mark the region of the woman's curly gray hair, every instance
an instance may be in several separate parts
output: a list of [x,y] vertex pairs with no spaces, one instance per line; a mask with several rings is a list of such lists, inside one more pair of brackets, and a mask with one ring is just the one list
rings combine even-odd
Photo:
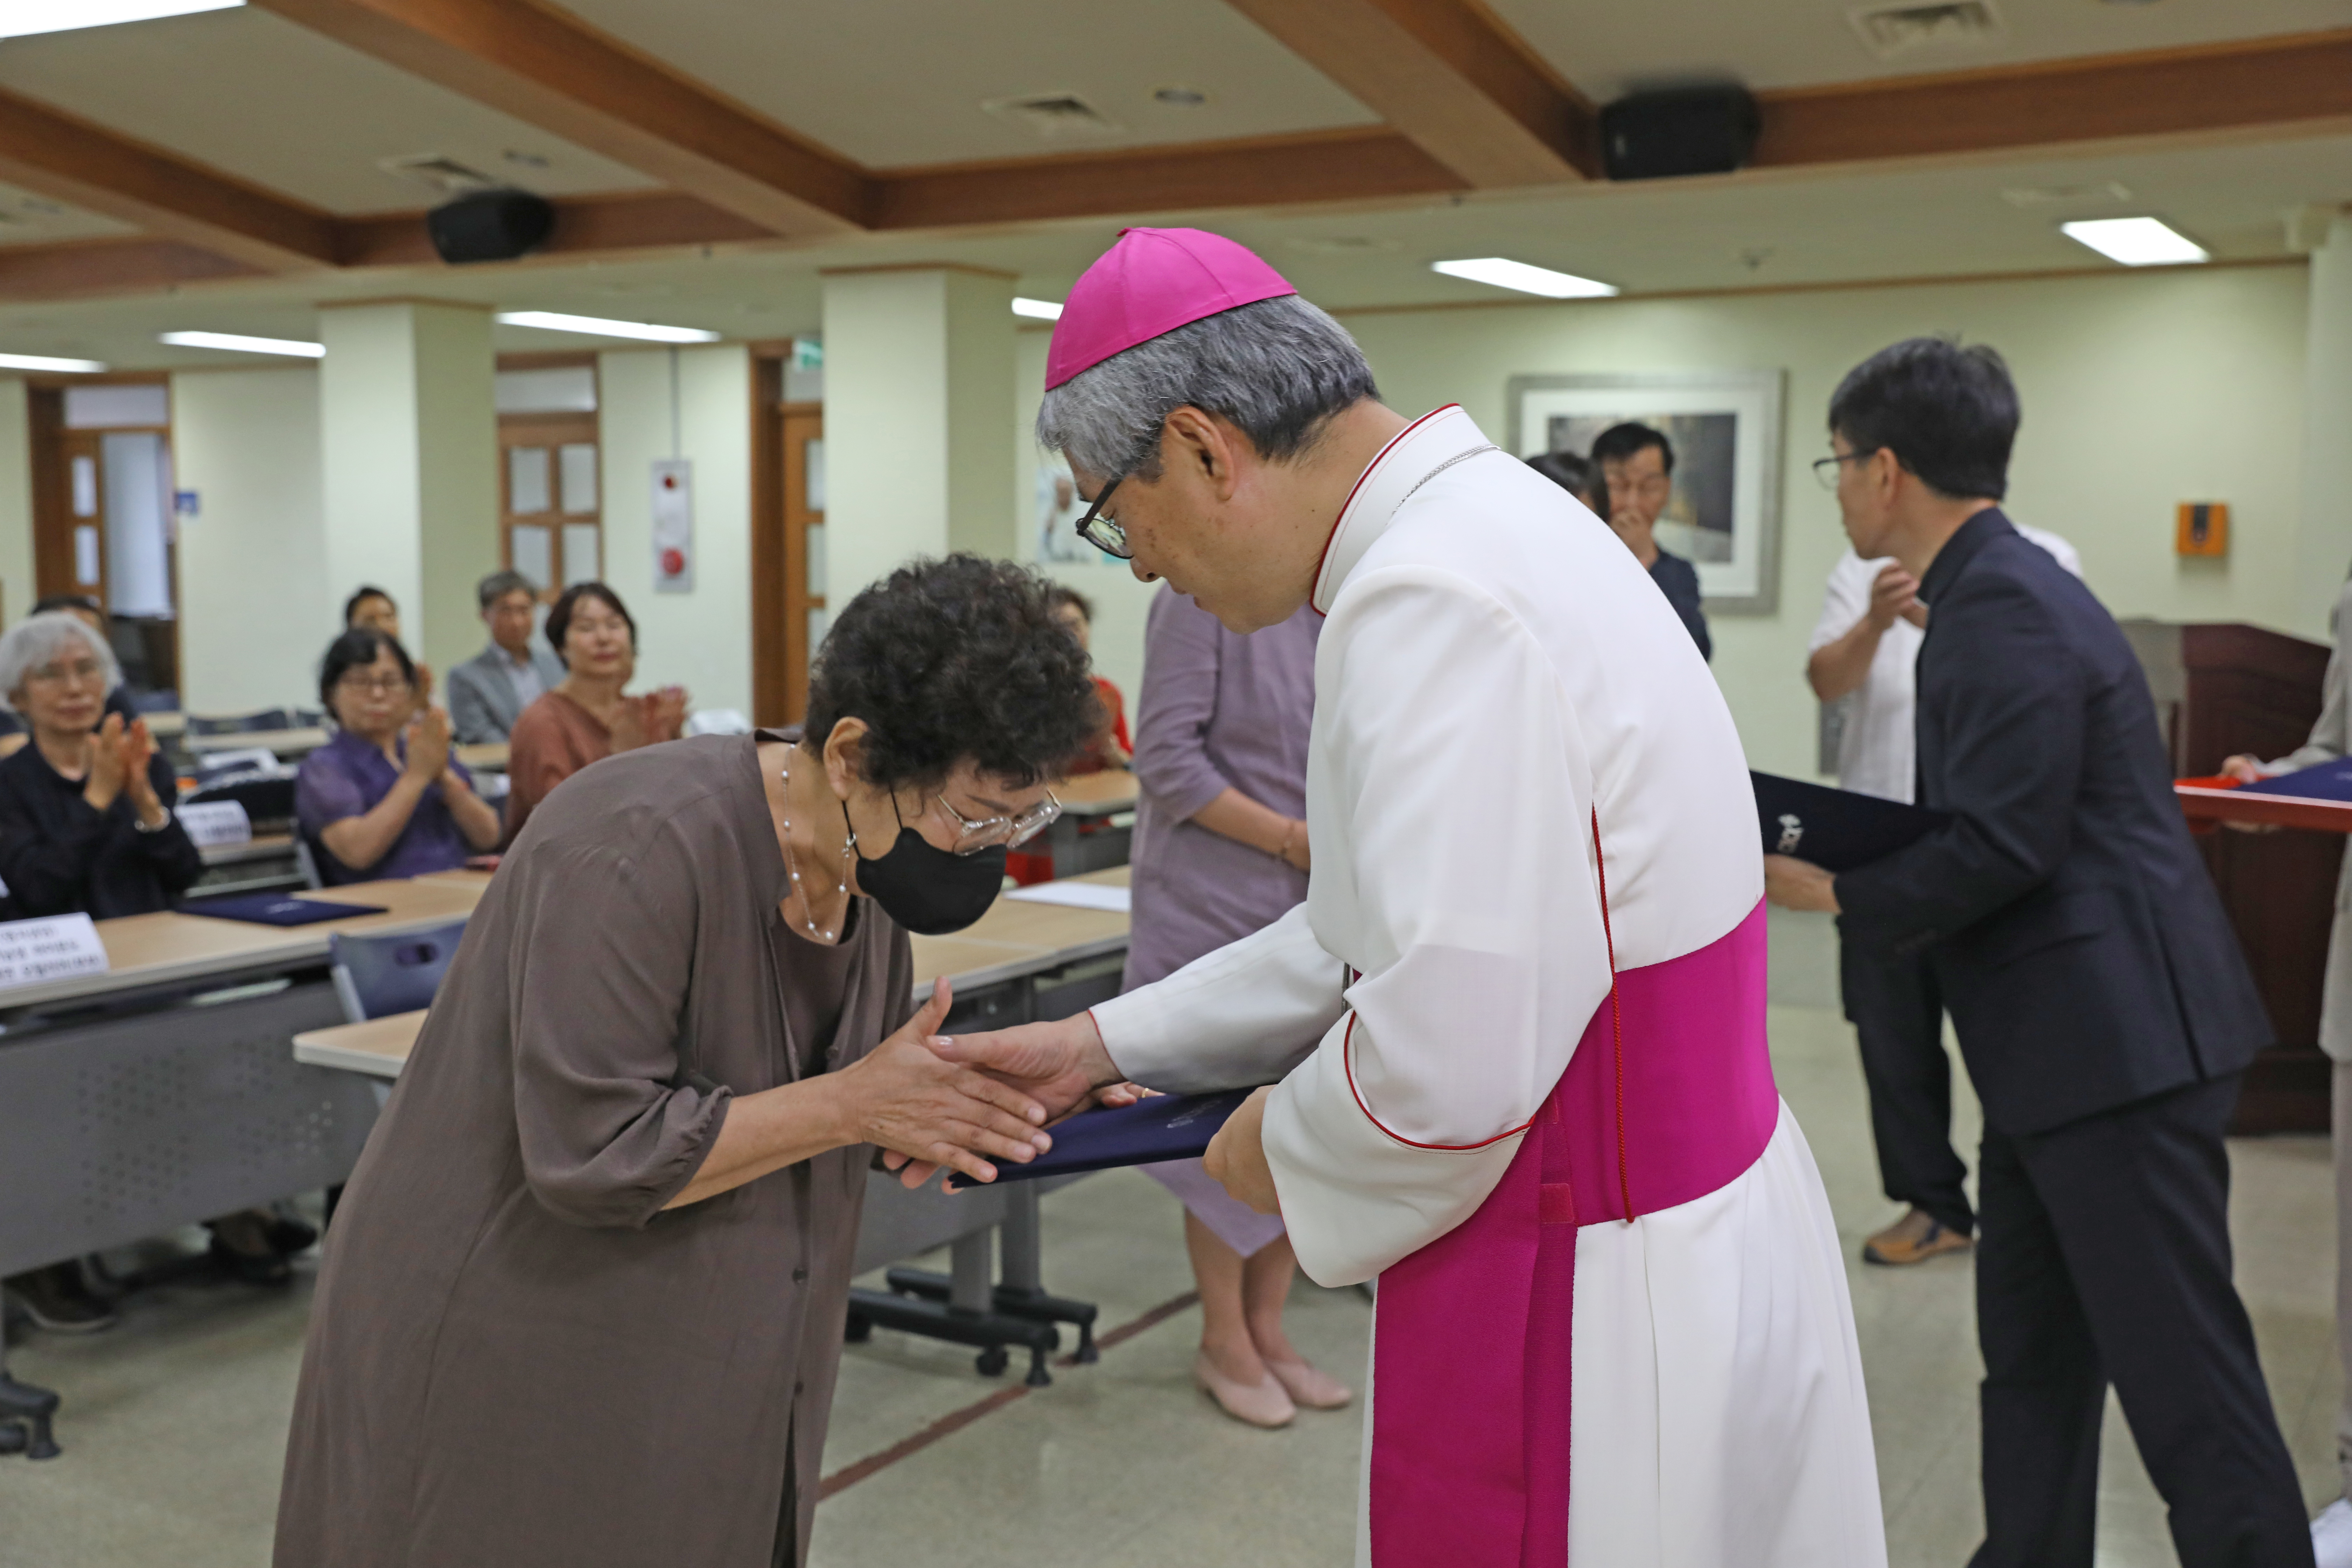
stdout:
[[119,663],[105,639],[79,616],[68,611],[52,611],[27,616],[0,637],[0,707],[16,712],[15,699],[31,671],[66,654],[86,648],[96,656],[104,669],[109,692],[122,682]]
[[1159,478],[1160,432],[1168,415],[1187,405],[1231,421],[1268,459],[1286,459],[1311,445],[1329,417],[1378,393],[1370,368],[1352,337],[1323,310],[1293,294],[1240,306],[1179,327],[1103,361],[1046,393],[1035,426],[1037,440],[1093,478],[1107,479],[1134,474],[1148,480]]

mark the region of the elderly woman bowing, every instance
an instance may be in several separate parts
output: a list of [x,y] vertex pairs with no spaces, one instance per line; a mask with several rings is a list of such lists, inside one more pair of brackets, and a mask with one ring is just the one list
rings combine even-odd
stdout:
[[1026,1160],[1049,1143],[1034,1100],[927,1048],[948,1003],[944,983],[917,1015],[908,931],[945,932],[975,921],[999,891],[1006,851],[1053,819],[1048,774],[1088,739],[1098,716],[1082,654],[1054,620],[1040,581],[1012,566],[961,556],[904,567],[844,609],[813,672],[806,733],[703,738],[627,752],[583,771],[534,811],[480,905],[341,1206],[319,1287],[292,1425],[276,1551],[279,1568],[368,1568],[465,1563],[560,1568],[765,1568],[805,1556],[870,1144],[992,1179],[994,1160]]

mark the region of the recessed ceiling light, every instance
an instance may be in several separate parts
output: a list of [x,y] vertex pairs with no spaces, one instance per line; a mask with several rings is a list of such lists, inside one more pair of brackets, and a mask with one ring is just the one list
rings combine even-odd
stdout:
[[326,352],[323,344],[319,342],[194,331],[161,333],[158,341],[168,345],[309,358],[322,358]]
[[1016,316],[1046,321],[1057,321],[1063,313],[1064,305],[1050,301],[1017,296],[1012,300],[1012,310]]
[[1437,261],[1431,265],[1435,272],[1487,285],[1555,299],[1611,297],[1621,292],[1616,286],[1502,258],[1485,258]]
[[2194,264],[2210,260],[2210,252],[2152,216],[2125,218],[2089,220],[2061,224],[2061,231],[2069,237],[2121,264],[2134,267]]
[[14,37],[96,27],[241,6],[246,0],[0,0],[0,37]]
[[1184,86],[1171,85],[1159,88],[1152,93],[1155,100],[1163,104],[1177,107],[1200,107],[1207,101],[1207,95],[1199,89]]
[[506,161],[522,166],[536,169],[544,169],[550,165],[550,161],[545,155],[517,149],[508,149],[502,153]]
[[0,353],[0,369],[67,374],[93,374],[104,372],[108,367],[105,363],[89,360]]
[[502,324],[553,331],[671,343],[696,343],[719,341],[720,333],[698,329],[604,319],[546,311],[500,312],[496,319]]

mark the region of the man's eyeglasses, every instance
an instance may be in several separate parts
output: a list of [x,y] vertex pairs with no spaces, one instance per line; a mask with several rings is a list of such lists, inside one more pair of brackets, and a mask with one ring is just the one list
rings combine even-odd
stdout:
[[1049,791],[1040,802],[1013,816],[996,816],[976,820],[965,818],[941,795],[934,797],[958,827],[958,837],[951,852],[965,857],[992,847],[1016,847],[1033,838],[1061,816],[1062,805]]
[[1123,526],[1114,519],[1104,514],[1103,509],[1126,476],[1122,475],[1107,482],[1087,512],[1075,526],[1079,537],[1103,552],[1121,560],[1132,560],[1133,552]]
[[1879,448],[1871,449],[1828,456],[1815,460],[1811,466],[1822,489],[1834,491],[1838,486],[1841,466],[1848,462],[1868,460]]

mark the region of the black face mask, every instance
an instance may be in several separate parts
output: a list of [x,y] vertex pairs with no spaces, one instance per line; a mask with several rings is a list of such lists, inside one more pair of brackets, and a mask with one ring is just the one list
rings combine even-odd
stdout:
[[[999,845],[963,857],[936,847],[899,818],[899,831],[888,852],[877,858],[859,857],[856,871],[860,890],[869,895],[896,923],[912,933],[935,936],[961,931],[975,923],[990,908],[1003,885],[1008,851]],[[856,832],[850,826],[850,844],[856,848]],[[845,801],[843,805],[845,826],[848,822]]]

